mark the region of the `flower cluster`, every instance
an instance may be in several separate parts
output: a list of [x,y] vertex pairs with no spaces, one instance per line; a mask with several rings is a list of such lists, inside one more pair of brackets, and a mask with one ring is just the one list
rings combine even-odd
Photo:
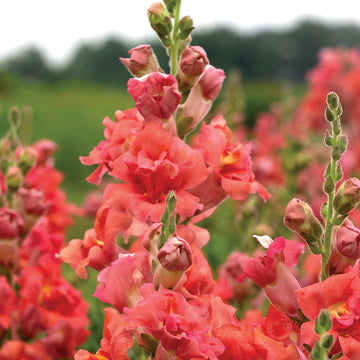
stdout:
[[65,241],[65,231],[72,222],[72,216],[77,210],[75,206],[67,203],[65,193],[59,188],[63,175],[54,166],[53,154],[57,148],[56,144],[49,140],[40,140],[27,147],[21,146],[16,133],[19,123],[20,111],[15,108],[10,112],[10,122],[11,128],[8,134],[0,140],[0,279],[1,304],[0,309],[0,359],[39,359],[43,360],[60,359],[73,356],[77,346],[84,342],[88,335],[86,328],[88,324],[88,305],[82,298],[82,294],[65,280],[61,272],[61,262],[58,254]]
[[[360,230],[347,218],[360,202],[360,181],[352,176],[344,180],[340,162],[347,147],[347,137],[342,134],[340,118],[343,112],[338,95],[332,91],[326,96],[325,121],[332,129],[326,133],[325,143],[331,150],[331,160],[320,178],[324,178],[317,208],[298,198],[291,199],[285,210],[284,225],[296,234],[295,240],[283,237],[255,236],[262,247],[250,256],[238,251],[233,252],[219,271],[216,281],[202,248],[210,239],[210,233],[197,223],[211,215],[227,197],[245,203],[251,194],[257,194],[265,202],[270,196],[262,184],[282,184],[287,176],[277,155],[286,147],[289,134],[294,134],[293,145],[300,141],[299,133],[308,135],[314,124],[308,126],[310,118],[299,112],[283,131],[278,130],[277,117],[273,114],[264,115],[254,128],[255,139],[254,164],[251,158],[251,143],[238,141],[222,115],[204,121],[220,90],[225,77],[223,71],[210,65],[205,50],[198,46],[191,46],[192,19],[186,16],[180,19],[180,0],[164,0],[164,4],[155,2],[148,10],[149,21],[170,56],[170,75],[161,68],[150,45],[141,45],[129,50],[130,57],[120,59],[133,76],[128,82],[128,91],[135,103],[135,108],[115,112],[115,122],[108,117],[104,119],[104,139],[88,155],[80,158],[84,165],[97,165],[87,181],[99,185],[107,177],[103,198],[97,210],[93,228],[86,231],[83,239],[73,239],[59,252],[62,260],[73,265],[78,276],[86,280],[88,268],[98,270],[98,283],[94,296],[107,305],[104,327],[99,349],[95,355],[86,350],[77,350],[75,360],[169,359],[174,360],[208,359],[213,360],[248,359],[320,360],[339,359],[344,360],[355,359],[359,349],[360,314],[359,309],[360,274],[358,260],[360,256]],[[307,159],[292,160],[293,168],[303,169]],[[248,304],[255,308],[267,307],[266,316],[259,310],[249,309]],[[241,308],[241,316],[236,317],[234,304]],[[297,265],[304,264],[302,273]],[[191,134],[198,127],[199,133]]]

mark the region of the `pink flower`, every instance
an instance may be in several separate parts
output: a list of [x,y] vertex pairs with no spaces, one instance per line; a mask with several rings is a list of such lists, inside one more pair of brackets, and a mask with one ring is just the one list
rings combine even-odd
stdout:
[[138,331],[137,339],[141,345],[144,334],[149,335],[160,341],[162,347],[168,351],[175,353],[178,358],[188,360],[196,358],[203,359],[207,358],[216,359],[224,350],[223,344],[209,332],[211,323],[209,317],[209,313],[201,306],[189,303],[181,294],[161,288],[156,292],[150,284],[142,287],[141,291],[144,299],[139,302],[136,307],[131,309],[124,309],[128,330],[134,333]]
[[86,267],[89,266],[99,271],[108,265],[117,258],[118,254],[123,251],[116,243],[118,232],[125,231],[131,224],[132,220],[130,215],[125,213],[119,212],[111,208],[104,203],[98,210],[94,229],[90,229],[85,232],[84,239],[72,239],[67,246],[61,250],[60,255],[63,261],[77,266],[75,271],[80,278],[87,279],[87,274]]
[[203,119],[210,109],[221,88],[223,82],[225,78],[224,71],[217,69],[210,65],[207,64],[199,80],[195,83],[190,92],[188,97],[183,105],[181,106],[182,110],[182,117],[179,121],[178,127],[179,135],[183,136],[195,128],[198,123]]
[[146,123],[144,128],[131,143],[129,150],[113,163],[113,169],[110,174],[125,182],[120,184],[109,184],[104,193],[104,199],[110,205],[121,211],[129,211],[134,214],[137,219],[144,221],[150,219],[155,222],[159,222],[166,205],[165,200],[168,192],[172,190],[176,191],[177,199],[176,212],[184,217],[191,216],[202,207],[197,197],[191,194],[188,190],[200,183],[205,179],[208,173],[200,153],[190,147],[180,139],[163,130],[161,123],[154,121]]
[[118,259],[99,273],[97,278],[100,283],[97,287],[94,296],[103,302],[114,305],[121,313],[125,306],[131,307],[135,306],[142,297],[140,294],[140,288],[144,283],[151,282],[152,284],[152,275],[149,264],[148,254],[144,252],[138,252],[140,253],[128,254],[121,254]]
[[129,51],[130,59],[120,58],[120,59],[130,72],[132,74],[137,77],[141,77],[148,74],[155,72],[161,72],[161,69],[159,65],[156,57],[150,45],[140,45],[133,48]]
[[312,346],[318,337],[314,331],[314,327],[315,319],[323,308],[328,310],[332,320],[332,328],[330,332],[334,335],[334,343],[333,347],[336,351],[337,341],[338,338],[340,342],[340,346],[344,346],[344,355],[348,344],[343,338],[354,339],[358,340],[360,332],[360,279],[358,273],[359,269],[357,267],[352,270],[344,274],[333,275],[321,282],[313,284],[295,291],[299,305],[303,313],[310,321],[303,324],[301,328],[303,342]]
[[109,308],[105,308],[105,320],[103,333],[103,337],[101,340],[101,347],[94,356],[85,350],[79,350],[75,355],[75,360],[131,360],[127,354],[128,351],[132,346],[134,342],[130,333],[125,330],[125,325],[124,316],[119,314],[115,309]]
[[[256,181],[251,169],[250,144],[244,144],[232,141],[232,133],[226,124],[226,120],[220,116],[213,119],[209,125],[204,123],[201,128],[200,136],[195,140],[195,145],[203,154],[205,162],[212,170],[212,178],[208,179],[192,191],[195,195],[199,191],[201,195],[201,201],[206,204],[205,209],[218,204],[215,202],[224,199],[227,195],[236,200],[243,200],[251,193],[259,192],[260,196],[265,200],[269,199],[269,195],[260,183]],[[203,189],[206,184],[206,191]]]
[[128,80],[128,91],[136,103],[136,107],[143,117],[147,120],[155,117],[162,120],[166,120],[170,118],[175,111],[181,99],[176,79],[171,75],[156,72],[144,76],[138,79],[134,78]]
[[272,304],[285,314],[289,316],[296,317],[298,308],[299,307],[295,295],[295,290],[299,289],[300,285],[288,268],[297,265],[299,255],[304,252],[304,245],[296,242],[279,237],[274,240],[269,247],[266,254],[252,259],[244,259],[241,264],[243,273],[239,274],[238,281],[241,283],[245,278],[249,278],[262,287],[267,297]]
[[340,254],[347,257],[354,259],[360,258],[360,230],[353,225],[350,220],[345,220],[344,224],[337,229],[336,236],[336,247]]
[[87,181],[94,184],[100,184],[102,178],[108,171],[112,169],[112,162],[128,149],[131,142],[136,135],[136,133],[142,129],[144,124],[143,118],[136,109],[129,109],[123,112],[119,110],[115,112],[116,122],[112,121],[108,116],[103,121],[105,128],[104,132],[105,140],[101,141],[90,153],[89,156],[81,156],[80,161],[85,165],[98,165],[94,172],[87,178]]

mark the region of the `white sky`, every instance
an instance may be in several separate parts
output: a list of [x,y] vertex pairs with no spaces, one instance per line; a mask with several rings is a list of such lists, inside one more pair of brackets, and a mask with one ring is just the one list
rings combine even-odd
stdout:
[[[147,8],[155,1],[149,0],[64,0],[60,1],[44,0],[0,0],[0,60],[30,45],[35,45],[42,49],[47,57],[55,63],[60,64],[68,60],[77,45],[82,41],[92,41],[101,40],[110,35],[118,36],[123,39],[138,41],[144,40],[144,35],[148,38],[154,37],[153,32],[148,23],[147,16]],[[191,15],[198,31],[214,28],[218,24],[228,24],[237,29],[250,32],[269,27],[276,28],[289,27],[297,21],[309,17],[331,22],[342,23],[355,23],[360,25],[360,0],[304,0],[298,1],[286,0],[182,0],[182,8],[181,15]]]

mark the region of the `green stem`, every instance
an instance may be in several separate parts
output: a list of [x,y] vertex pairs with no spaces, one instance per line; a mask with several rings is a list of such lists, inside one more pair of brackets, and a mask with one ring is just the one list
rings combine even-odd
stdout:
[[181,0],[176,1],[176,5],[174,13],[174,23],[172,35],[172,44],[170,50],[170,56],[171,58],[170,63],[170,67],[171,75],[175,76],[177,72],[178,64],[178,49],[179,45],[178,40],[178,34],[179,26],[180,14]]
[[[328,270],[326,266],[330,256],[331,248],[331,240],[333,224],[333,205],[334,195],[335,189],[328,194],[327,210],[325,226],[324,245],[323,247],[324,251],[322,255],[322,262],[321,281],[325,280],[328,276]],[[330,175],[335,180],[336,172],[336,163],[332,158],[331,162]]]

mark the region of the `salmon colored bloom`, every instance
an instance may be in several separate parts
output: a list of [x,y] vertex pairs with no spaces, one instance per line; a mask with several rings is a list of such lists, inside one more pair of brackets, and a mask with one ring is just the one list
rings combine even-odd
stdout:
[[301,309],[305,316],[312,321],[302,324],[301,330],[303,342],[312,346],[318,337],[314,332],[314,325],[315,319],[319,314],[322,309],[328,310],[332,320],[332,327],[331,332],[334,337],[334,343],[332,351],[338,353],[339,345],[342,346],[347,341],[342,338],[354,339],[358,341],[360,334],[360,279],[358,275],[358,267],[344,274],[333,275],[321,282],[313,284],[295,291],[298,302]]
[[296,242],[279,237],[272,242],[267,250],[266,255],[261,255],[251,259],[244,259],[241,264],[243,273],[239,274],[238,281],[241,282],[246,278],[250,278],[252,280],[263,289],[267,297],[274,306],[285,314],[292,317],[296,317],[299,306],[294,291],[300,288],[298,281],[290,271],[288,267],[294,267],[298,262],[298,258],[304,250],[304,245]]
[[125,330],[125,325],[124,316],[119,314],[115,309],[109,308],[105,308],[105,320],[103,332],[103,337],[101,340],[101,348],[97,351],[96,355],[91,354],[85,350],[79,350],[75,355],[74,360],[131,360],[127,354],[128,351],[132,346],[134,342],[130,333]]
[[80,161],[85,165],[98,165],[94,172],[89,176],[87,177],[87,181],[94,184],[100,184],[103,176],[112,169],[112,162],[116,159],[123,153],[128,150],[130,143],[138,131],[142,129],[144,123],[144,119],[136,109],[129,109],[123,112],[118,109],[115,113],[116,122],[112,121],[109,117],[105,117],[103,123],[105,127],[104,134],[105,140],[101,141],[90,153],[89,156],[81,156]]
[[[195,302],[194,304],[190,303],[179,293],[166,290],[161,287],[158,292],[154,290],[152,284],[146,284],[141,289],[144,299],[140,301],[135,308],[130,309],[124,308],[126,324],[126,328],[134,334],[138,331],[135,337],[140,346],[145,335],[155,337],[166,350],[174,352],[179,359],[189,360],[192,359],[216,359],[224,350],[224,344],[211,334],[211,315],[206,309]],[[211,313],[216,314],[214,309]]]
[[225,346],[225,351],[219,356],[219,360],[231,360],[235,359],[250,360],[256,359],[269,360],[277,359],[286,360],[298,360],[302,351],[298,348],[297,344],[293,343],[289,336],[296,338],[298,330],[294,324],[280,312],[270,306],[268,314],[266,318],[261,318],[255,314],[248,317],[246,313],[244,320],[237,324],[226,324],[214,330],[214,335],[220,339]]
[[[251,156],[250,158],[251,145],[237,142],[233,142],[231,129],[227,127],[225,118],[218,116],[213,119],[209,125],[204,123],[201,128],[200,136],[195,140],[195,147],[199,149],[203,154],[205,162],[212,170],[212,182],[206,181],[193,190],[194,195],[199,191],[201,201],[206,204],[206,208],[219,204],[214,202],[224,198],[228,195],[235,200],[244,200],[251,193],[259,192],[259,195],[265,200],[269,199],[269,195],[261,184],[257,182],[251,168]],[[218,193],[218,196],[213,195]]]
[[114,261],[121,252],[125,252],[116,243],[119,232],[124,231],[131,225],[132,219],[130,215],[125,213],[119,212],[111,208],[104,203],[98,210],[94,229],[90,229],[85,232],[84,239],[72,239],[67,246],[61,250],[60,255],[63,261],[77,266],[75,271],[80,278],[87,279],[87,274],[86,267],[89,266],[99,271]]
[[122,313],[124,306],[131,307],[135,306],[142,297],[140,293],[140,287],[145,283],[152,283],[152,275],[149,263],[148,254],[144,252],[140,252],[132,254],[121,254],[118,259],[99,273],[97,278],[100,283],[97,287],[94,296],[103,302],[114,305]]
[[138,133],[135,139],[131,142],[129,150],[113,162],[113,170],[109,173],[124,182],[119,184],[109,184],[104,193],[104,199],[109,205],[121,211],[130,211],[139,221],[146,221],[151,220],[158,223],[166,206],[165,201],[167,194],[172,190],[176,191],[177,200],[176,211],[182,218],[191,216],[203,207],[198,198],[190,193],[189,189],[202,182],[207,177],[208,173],[201,155],[198,151],[194,150],[180,139],[163,130],[161,123],[156,121],[146,122],[144,129]]

